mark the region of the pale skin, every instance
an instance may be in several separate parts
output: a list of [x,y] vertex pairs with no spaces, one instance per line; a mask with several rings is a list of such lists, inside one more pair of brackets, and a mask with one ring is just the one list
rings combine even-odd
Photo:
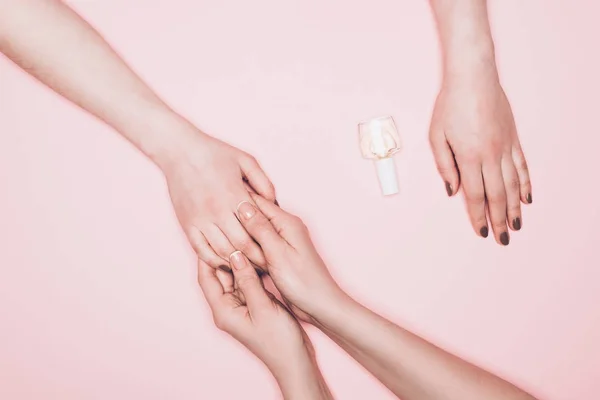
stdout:
[[[295,317],[319,327],[397,395],[404,399],[533,399],[518,388],[436,347],[356,303],[338,287],[313,246],[302,222],[274,205],[276,192],[268,177],[253,157],[201,131],[169,107],[138,77],[93,28],[64,3],[56,0],[0,0],[0,51],[39,81],[114,128],[159,167],[166,178],[177,217],[199,257],[199,280],[219,326],[248,347],[271,369],[286,399],[332,398],[318,369],[310,342],[296,319],[264,290],[251,264],[267,269]],[[430,138],[437,164],[452,196],[462,186],[473,226],[480,235],[487,226],[486,205],[497,242],[508,244],[506,228],[521,229],[520,201],[531,204],[531,186],[510,107],[498,80],[485,0],[432,1],[444,52],[444,82],[432,119]],[[296,361],[292,367],[281,361],[281,355]],[[234,266],[232,275],[217,268]],[[271,343],[260,340],[274,334]]]
[[[268,201],[253,194],[254,203],[242,202],[238,209],[238,216],[245,228],[263,249],[267,262],[269,274],[289,309],[299,320],[310,323],[320,329],[361,364],[399,398],[406,400],[534,400],[532,396],[508,382],[451,354],[371,311],[353,299],[338,286],[311,241],[308,230],[301,220]],[[268,365],[275,376],[284,374],[286,365],[292,364],[288,347],[299,347],[300,334],[289,335],[291,344],[283,344],[281,332],[287,330],[292,324],[287,314],[281,311],[281,305],[267,301],[255,272],[249,280],[265,304],[262,309],[267,310],[259,324],[270,318],[278,325],[285,320],[285,329],[258,330],[246,322],[243,331],[249,335],[265,334],[264,340],[258,342],[261,350],[254,348],[256,341],[247,346]],[[222,271],[212,271],[200,262],[200,283],[206,295],[210,289],[218,294],[213,297],[227,295],[226,287],[232,287],[230,283],[217,284],[216,277],[229,275]],[[284,354],[286,358],[279,367],[272,367],[278,354]],[[309,373],[305,375],[306,385],[310,379],[317,379]],[[220,323],[230,333],[237,329]],[[210,277],[213,288],[209,288],[205,277]],[[211,305],[213,311],[228,308]],[[320,374],[315,384],[322,388]],[[307,357],[300,351],[300,361]],[[250,277],[252,268],[247,268]],[[246,334],[237,333],[241,338]],[[238,338],[243,344],[245,339]]]
[[241,199],[252,200],[247,192],[249,188],[275,202],[275,191],[273,185],[263,170],[252,156],[201,131],[166,105],[126,64],[91,26],[66,5],[59,0],[0,0],[0,51],[20,67],[59,94],[76,104],[112,127],[141,151],[160,168],[166,178],[170,195],[178,218],[192,245],[200,257],[213,267],[228,266],[228,257],[234,250],[243,250],[257,267],[266,265],[263,254],[239,223],[235,215],[236,206]]
[[[242,198],[247,186],[274,202],[276,192],[271,182],[253,157],[204,133],[167,106],[124,62],[92,27],[66,5],[57,0],[0,0],[0,51],[43,83],[108,124],[147,155],[164,173],[178,218],[192,245],[202,259],[215,268],[228,264],[228,254],[235,250],[243,250],[257,266],[264,267],[264,258],[259,248],[250,240],[234,217],[235,198]],[[507,229],[520,230],[523,224],[520,203],[532,203],[532,192],[526,160],[520,144],[510,106],[499,81],[485,0],[430,0],[437,24],[444,56],[444,79],[431,120],[430,141],[436,162],[449,196],[455,195],[462,186],[471,223],[478,235],[487,237],[490,223],[497,243],[507,245],[511,239]]]
[[430,142],[439,172],[443,179],[449,196],[455,195],[462,186],[471,223],[476,233],[487,238],[489,230],[488,218],[497,243],[508,246],[510,239],[509,229],[520,230],[523,223],[521,203],[532,204],[532,189],[526,161],[519,139],[510,105],[500,83],[496,66],[493,42],[488,17],[486,0],[430,0],[437,24],[443,53],[443,83],[434,108],[429,135]]
[[200,259],[198,266],[198,280],[212,312],[216,326],[229,334],[244,345],[263,362],[272,374],[279,386],[284,399],[288,400],[303,399],[325,400],[333,398],[321,373],[316,362],[314,350],[308,337],[298,321],[272,294],[266,291],[255,269],[243,253],[236,251],[230,257],[231,273],[212,268]]

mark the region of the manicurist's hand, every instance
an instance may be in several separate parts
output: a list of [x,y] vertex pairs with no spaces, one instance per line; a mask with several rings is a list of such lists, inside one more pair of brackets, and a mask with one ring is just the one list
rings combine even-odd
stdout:
[[313,323],[401,399],[408,400],[474,400],[478,399],[511,400],[534,400],[532,396],[507,382],[441,349],[366,308],[342,291],[333,280],[311,242],[308,232],[302,221],[269,202],[254,195],[256,206],[243,202],[238,209],[240,219],[250,234],[262,247],[268,264],[268,273],[295,315]]
[[314,322],[313,318],[322,310],[327,309],[333,301],[345,295],[332,277],[323,261],[317,252],[312,242],[306,227],[299,218],[285,211],[278,206],[257,195],[251,194],[255,204],[248,202],[242,202],[238,208],[238,217],[245,229],[261,247],[265,255],[268,266],[268,272],[277,288],[292,311],[297,317],[307,322]]
[[246,257],[239,251],[232,254],[230,262],[233,274],[209,266],[200,259],[198,266],[198,277],[199,283],[213,313],[214,320],[217,327],[226,332],[245,346],[267,366],[277,381],[285,399],[330,399],[330,394],[316,363],[313,348],[308,337],[296,319],[263,287],[262,282],[254,268]]

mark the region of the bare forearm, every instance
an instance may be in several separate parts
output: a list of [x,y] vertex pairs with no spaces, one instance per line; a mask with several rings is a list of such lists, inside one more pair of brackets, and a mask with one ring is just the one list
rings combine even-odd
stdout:
[[532,397],[509,383],[450,354],[365,308],[349,298],[345,298],[338,304],[330,307],[332,311],[318,319],[320,328],[394,393],[399,397],[406,400],[429,400],[510,399],[533,399]]
[[433,11],[437,26],[443,53],[445,75],[462,74],[468,74],[474,71],[487,70],[495,70],[495,62],[494,45],[490,27],[486,0],[429,0]]
[[305,399],[324,400],[329,400],[334,399],[313,356],[308,357],[302,357],[298,359],[288,360],[285,368],[270,369],[280,388],[282,395],[285,400],[301,400]]
[[167,107],[158,97],[126,64],[94,29],[65,4],[57,0],[0,0],[0,51],[26,71],[61,95],[112,126],[152,159],[160,158],[160,153],[173,144],[173,138],[164,137],[160,128],[177,120],[186,123]]

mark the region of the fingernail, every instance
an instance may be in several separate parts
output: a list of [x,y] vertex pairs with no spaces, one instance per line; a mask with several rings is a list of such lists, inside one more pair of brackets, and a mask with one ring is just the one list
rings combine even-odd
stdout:
[[521,221],[519,217],[518,217],[513,220],[513,228],[518,231],[519,230],[521,229]]
[[231,268],[227,267],[229,266],[222,265],[221,266],[217,267],[221,270],[228,273],[232,272]]
[[488,228],[487,226],[483,226],[480,230],[480,234],[483,238],[487,238],[489,233]]
[[453,190],[452,185],[448,182],[446,180],[445,184],[447,193],[448,196],[452,196]]
[[277,199],[275,199],[274,202],[275,205],[279,206],[279,201],[278,203]]
[[531,193],[528,193],[526,197],[526,200],[528,204],[531,204],[532,202],[532,197]]
[[503,232],[500,236],[500,241],[502,245],[507,246],[509,243],[509,237],[507,232]]
[[238,205],[237,210],[240,217],[246,220],[248,220],[254,216],[256,212],[255,208],[247,201],[243,201]]
[[233,267],[235,270],[239,270],[245,266],[247,262],[246,258],[244,256],[241,251],[235,251],[230,255],[229,260],[230,258],[230,263]]

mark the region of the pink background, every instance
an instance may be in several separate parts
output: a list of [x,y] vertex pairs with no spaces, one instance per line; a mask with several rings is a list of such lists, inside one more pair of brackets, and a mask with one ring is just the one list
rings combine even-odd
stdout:
[[[461,199],[448,200],[430,154],[426,132],[440,77],[437,40],[427,1],[384,0],[359,1],[275,0],[237,1],[155,1],[79,0],[71,3],[91,21],[161,95],[203,129],[256,155],[275,183],[283,206],[304,218],[329,265],[342,284],[370,306],[441,345],[549,399],[595,399],[600,392],[600,246],[598,98],[600,90],[598,3],[592,0],[495,0],[490,5],[502,79],[513,107],[534,183],[534,204],[524,210],[524,230],[514,234],[507,249],[473,235]],[[1,58],[0,73],[0,399],[191,399],[276,398],[276,391],[265,369],[240,346],[215,328],[195,281],[195,259],[177,224],[161,173],[112,130],[65,102]],[[405,141],[405,151],[397,158],[402,194],[392,198],[381,198],[373,166],[358,155],[356,122],[380,113],[393,115]],[[339,399],[389,399],[389,393],[318,332],[311,330],[325,375]]]

